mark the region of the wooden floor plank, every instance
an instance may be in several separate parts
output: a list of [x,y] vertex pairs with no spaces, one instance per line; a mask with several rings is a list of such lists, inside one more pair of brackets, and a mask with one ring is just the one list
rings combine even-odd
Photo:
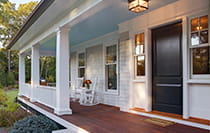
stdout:
[[[73,110],[73,115],[70,115],[58,116],[68,121],[73,124],[82,128],[92,133],[209,133],[209,131],[180,124],[176,124],[171,126],[165,127],[163,127],[149,123],[145,122],[144,119],[149,118],[144,116],[123,112],[120,111],[119,108],[105,105],[101,104],[93,106],[82,106],[77,103],[73,102],[69,105],[71,105],[71,109]],[[45,110],[54,114],[53,109],[50,108],[43,105],[39,103],[32,103],[34,104]]]

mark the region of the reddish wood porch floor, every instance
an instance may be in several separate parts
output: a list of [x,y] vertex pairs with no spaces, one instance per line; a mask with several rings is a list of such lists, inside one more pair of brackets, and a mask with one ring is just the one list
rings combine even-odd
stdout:
[[[71,104],[71,108],[73,111],[73,115],[70,115],[58,116],[68,121],[73,124],[82,128],[92,133],[210,133],[208,130],[205,130],[188,126],[177,124],[170,126],[166,127],[162,127],[152,124],[151,124],[144,121],[142,120],[149,117],[147,117],[133,114],[119,111],[119,108],[105,105],[101,104],[93,106],[83,106],[79,105],[79,103],[72,102]],[[50,108],[43,105],[39,103],[34,103],[34,104],[47,111],[53,113],[53,109]]]

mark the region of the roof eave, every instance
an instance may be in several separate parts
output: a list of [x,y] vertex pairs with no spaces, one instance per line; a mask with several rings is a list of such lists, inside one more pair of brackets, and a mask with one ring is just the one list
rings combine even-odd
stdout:
[[7,47],[7,49],[11,49],[19,39],[20,38],[21,38],[24,33],[32,26],[30,25],[33,25],[36,20],[42,15],[55,0],[41,0],[41,2],[39,2],[39,3],[30,15],[27,20],[17,33],[13,38]]

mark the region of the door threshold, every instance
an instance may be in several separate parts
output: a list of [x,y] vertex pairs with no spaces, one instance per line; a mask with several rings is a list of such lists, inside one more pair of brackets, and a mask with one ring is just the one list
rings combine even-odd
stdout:
[[[146,112],[145,109],[139,108],[131,108],[129,112],[138,114],[143,115],[145,115],[151,117],[155,117],[169,120],[174,121],[178,123],[184,124],[186,125],[198,127],[210,130],[210,120],[203,119],[191,117],[188,119],[184,119],[182,115],[175,114],[162,112],[158,111],[156,111]],[[191,125],[190,123],[194,123],[199,125]],[[185,123],[189,122],[191,122],[187,124]]]

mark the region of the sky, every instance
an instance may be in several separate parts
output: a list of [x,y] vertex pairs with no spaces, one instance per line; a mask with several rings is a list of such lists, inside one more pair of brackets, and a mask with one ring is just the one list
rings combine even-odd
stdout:
[[41,1],[39,0],[9,0],[10,2],[15,3],[16,3],[16,7],[20,6],[19,5],[19,4],[23,4],[27,3],[31,1]]

